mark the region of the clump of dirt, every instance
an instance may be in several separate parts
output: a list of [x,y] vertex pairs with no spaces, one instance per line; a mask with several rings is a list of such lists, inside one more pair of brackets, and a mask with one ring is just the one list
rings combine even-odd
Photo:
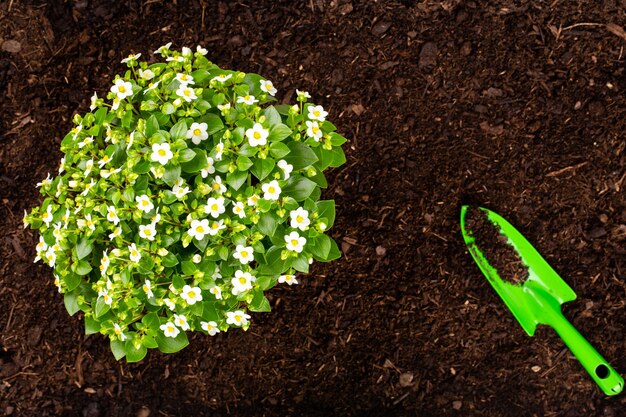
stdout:
[[491,266],[497,270],[498,274],[503,281],[517,285],[521,285],[528,277],[528,268],[524,263],[514,248],[509,242],[507,237],[501,233],[499,228],[488,219],[487,212],[475,207],[470,207],[466,213],[465,228],[475,239],[475,243],[481,251]]

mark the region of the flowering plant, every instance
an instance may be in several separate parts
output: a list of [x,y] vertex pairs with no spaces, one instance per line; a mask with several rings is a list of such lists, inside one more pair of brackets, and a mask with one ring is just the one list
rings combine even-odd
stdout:
[[112,350],[117,360],[125,356],[129,362],[141,360],[152,347],[167,353],[177,352],[188,344],[186,331],[201,331],[214,335],[232,327],[249,328],[249,313],[271,310],[264,292],[279,283],[296,284],[295,271],[308,272],[311,261],[330,261],[341,256],[335,242],[324,233],[334,224],[335,210],[334,201],[320,201],[320,188],[328,186],[323,170],[343,164],[346,159],[341,146],[346,140],[326,118],[327,111],[308,102],[309,93],[297,91],[298,105],[270,105],[277,91],[271,82],[258,75],[220,69],[206,58],[206,49],[173,51],[168,44],[154,51],[166,60],[151,64],[138,61],[140,53],[122,60],[129,68],[123,76],[117,76],[106,98],[92,97],[89,114],[74,116],[75,126],[60,143],[63,156],[56,178],[48,177],[38,184],[44,197],[43,204],[24,216],[24,222],[40,232],[36,261],[41,259],[54,269],[55,282],[71,315],[83,310],[87,335],[98,332],[109,336]]

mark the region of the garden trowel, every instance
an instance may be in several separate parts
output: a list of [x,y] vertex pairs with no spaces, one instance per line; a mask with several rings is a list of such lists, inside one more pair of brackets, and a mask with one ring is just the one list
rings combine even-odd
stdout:
[[[526,239],[506,220],[494,212],[484,208],[471,208],[464,205],[461,209],[461,230],[468,249],[483,273],[529,336],[534,336],[537,324],[546,324],[554,329],[605,394],[610,396],[620,394],[624,385],[624,380],[610,365],[588,342],[562,314],[561,304],[576,299],[576,295]],[[481,216],[485,216],[489,225],[499,232],[499,239],[512,248],[527,271],[526,279],[518,283],[501,275],[502,271],[497,270],[487,259],[484,253],[494,253],[480,248],[476,238],[476,230],[472,230],[474,221],[468,222],[467,213],[471,210]]]

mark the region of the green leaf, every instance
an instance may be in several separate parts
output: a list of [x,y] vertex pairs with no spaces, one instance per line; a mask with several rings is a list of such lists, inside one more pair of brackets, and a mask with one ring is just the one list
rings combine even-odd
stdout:
[[88,239],[84,237],[77,243],[76,248],[77,259],[80,260],[84,258],[92,252],[93,248],[93,242],[88,240]]
[[127,339],[125,343],[124,349],[126,354],[126,358],[129,363],[141,361],[147,354],[147,348],[140,344],[138,349],[135,346],[134,340]]
[[[278,142],[283,140],[288,137],[292,134],[292,130],[287,126],[281,123],[280,124],[274,125],[270,127],[270,131],[267,140],[270,142]],[[296,143],[298,142],[293,142]]]
[[275,234],[278,223],[274,216],[271,212],[261,213],[259,220],[257,224],[257,228],[258,228],[260,232],[267,236],[272,236]]
[[258,147],[254,147],[249,145],[249,143],[245,142],[239,149],[239,155],[247,156],[248,157],[256,155],[257,151],[258,151]]
[[170,133],[172,141],[183,139],[183,141],[186,137],[187,131],[188,130],[186,122],[184,119],[183,119],[178,122],[170,129]]
[[139,259],[138,269],[140,273],[146,275],[151,273],[154,266],[154,261],[152,257],[148,256],[142,256],[140,260]]
[[252,168],[250,170],[255,177],[257,177],[261,181],[267,177],[271,173],[275,166],[275,160],[268,158],[264,159],[256,159],[253,164]]
[[229,184],[234,190],[238,190],[242,185],[246,183],[248,176],[248,171],[235,171],[226,175],[226,180],[227,184]]
[[242,155],[239,155],[236,161],[237,166],[238,170],[243,171],[247,171],[253,164],[253,163],[250,158],[247,157]]
[[159,124],[157,118],[153,115],[152,115],[147,119],[145,127],[145,136],[148,138],[152,136],[154,134],[159,131]]
[[330,165],[332,167],[338,167],[342,165],[346,162],[346,157],[344,152],[342,148],[340,147],[333,147],[332,152],[332,161]]
[[138,174],[144,174],[150,171],[151,163],[150,161],[146,160],[142,160],[133,166],[133,172],[137,173]]
[[162,257],[162,262],[163,266],[168,267],[172,267],[178,264],[179,263],[178,259],[174,253],[170,252],[166,255],[167,256]]
[[179,157],[178,159],[180,163],[184,163],[192,160],[196,155],[196,154],[192,149],[186,148],[179,152]]
[[86,315],[85,320],[85,334],[88,335],[98,333],[100,330],[101,326],[100,322],[96,320],[92,317],[87,317]]
[[271,126],[275,125],[282,124],[282,120],[280,115],[274,106],[270,106],[265,109],[264,114],[270,125]]
[[192,76],[195,83],[196,84],[204,84],[205,80],[208,84],[208,82],[212,77],[209,71],[205,69],[199,69],[197,70],[192,72],[191,75]]
[[333,226],[335,219],[335,200],[323,200],[316,203],[317,207],[318,217],[321,218],[326,219],[326,223],[327,229],[331,228]]
[[183,274],[188,275],[193,275],[198,269],[196,264],[191,261],[183,261],[181,264]]
[[307,256],[303,253],[301,253],[294,261],[292,267],[298,271],[306,273],[310,272],[309,271],[309,264]]
[[[78,287],[81,283],[82,281],[81,277],[78,274],[70,273],[64,277],[64,280],[67,287],[67,291],[72,291]],[[79,263],[85,262],[89,265],[86,261],[81,260]]]
[[300,142],[291,142],[288,146],[290,150],[290,154],[284,157],[284,158],[289,164],[293,165],[294,171],[307,167],[315,163],[318,159],[318,158],[314,151],[308,146]]
[[320,261],[326,261],[330,252],[332,244],[331,241],[332,239],[326,235],[322,234],[311,241],[313,242],[308,242],[308,247],[315,258]]
[[72,316],[77,312],[79,311],[78,300],[78,296],[77,291],[73,291],[66,293],[64,296],[64,304],[66,309],[70,316]]
[[180,177],[181,173],[181,165],[176,165],[169,163],[166,167],[163,177],[163,181],[169,186],[173,186]]
[[[76,265],[75,263],[75,272],[79,275],[87,275],[92,269],[92,267],[90,263],[84,260],[80,260]],[[76,275],[71,274],[66,277],[66,283],[67,283],[69,277],[73,277]],[[80,278],[78,278],[78,279],[80,283]],[[76,286],[73,287],[76,288]]]
[[215,114],[211,113],[207,113],[202,119],[207,123],[207,133],[209,136],[223,129],[224,127],[221,117]]
[[162,113],[166,115],[170,115],[174,113],[176,110],[175,106],[171,103],[169,102],[165,102],[167,103],[164,103],[161,109]]
[[127,128],[125,129],[130,129],[132,121],[132,112],[133,111],[129,110],[125,112],[121,120],[122,127]]
[[281,142],[273,142],[270,146],[270,154],[274,157],[278,159],[282,158],[290,153],[290,148],[285,144]]
[[257,312],[267,312],[271,311],[271,307],[268,299],[263,295],[263,291],[255,291],[255,294],[249,306],[250,311]]
[[192,173],[199,172],[207,166],[208,162],[205,150],[197,148],[194,148],[195,157],[187,162],[186,162],[181,165],[183,171],[187,173]]
[[287,195],[293,198],[297,201],[302,201],[311,195],[313,191],[317,188],[317,184],[307,178],[297,175],[295,175],[290,177],[284,188],[283,186],[282,193],[283,195]]
[[332,261],[340,258],[341,257],[341,253],[338,247],[336,242],[332,239],[331,240],[331,246],[328,256],[327,254],[326,262]]
[[124,343],[118,340],[111,340],[110,343],[110,347],[113,354],[116,360],[120,360],[121,359],[126,355]]
[[175,353],[181,350],[189,344],[189,342],[186,333],[182,331],[174,338],[165,336],[161,330],[158,334],[157,332],[156,340],[159,350],[164,353]]
[[94,313],[96,318],[100,317],[108,312],[110,308],[110,306],[105,302],[103,297],[99,297],[97,300]]
[[340,146],[347,142],[347,139],[341,135],[337,133],[334,132],[330,134],[331,144],[334,146]]
[[134,185],[133,187],[135,191],[139,194],[143,194],[146,189],[147,191],[149,184],[149,179],[147,175],[140,175],[136,180]]

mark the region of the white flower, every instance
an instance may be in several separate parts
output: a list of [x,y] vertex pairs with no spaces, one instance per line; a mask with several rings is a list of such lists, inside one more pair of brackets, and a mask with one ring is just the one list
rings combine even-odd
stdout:
[[44,259],[46,262],[50,267],[54,267],[56,260],[56,256],[55,252],[53,248],[48,248],[44,255]]
[[115,167],[112,167],[107,170],[102,170],[101,169],[100,174],[104,179],[108,178],[112,175],[121,171],[121,167],[116,169]]
[[195,254],[192,258],[192,262],[196,264],[200,263],[202,260],[202,258],[200,254]]
[[192,50],[188,47],[182,47],[182,51],[181,52],[183,56],[190,56],[192,54]]
[[207,204],[204,208],[204,211],[209,213],[213,218],[216,218],[225,211],[224,202],[224,198],[220,197],[216,198],[211,197],[207,199]]
[[107,253],[106,249],[103,253],[103,257],[102,257],[100,266],[99,267],[101,274],[104,276],[106,273],[110,264],[110,259],[107,254]]
[[218,220],[220,221],[214,221],[210,224],[208,233],[212,236],[214,236],[218,234],[220,230],[224,229],[227,227],[223,224],[223,220]]
[[52,220],[53,220],[52,207],[51,205],[48,205],[46,212],[45,211],[42,215],[42,221],[47,225],[45,226],[49,226]]
[[232,74],[219,74],[219,75],[211,79],[211,81],[217,81],[221,83],[223,83],[232,77]]
[[151,160],[156,161],[163,165],[167,164],[169,160],[173,158],[173,153],[171,152],[169,143],[164,143],[160,144],[153,144],[152,149]]
[[288,163],[284,160],[279,160],[277,164],[278,167],[283,171],[284,177],[285,180],[289,179],[290,175],[290,174],[293,170],[293,165],[292,165]]
[[[221,279],[222,277],[221,273],[220,272],[219,266],[216,266],[216,269],[212,275],[211,279],[212,278],[214,280]],[[221,292],[220,293],[221,295]]]
[[98,292],[99,297],[102,297],[105,303],[105,304],[110,305],[112,304],[112,298],[108,293],[107,289],[103,289]]
[[175,338],[180,333],[179,329],[171,322],[169,321],[166,323],[161,325],[160,328],[164,333],[165,336]]
[[135,243],[132,243],[132,244],[128,246],[129,252],[129,257],[132,262],[137,263],[141,258],[141,254],[139,250],[137,248]]
[[146,93],[153,90],[157,88],[160,83],[160,80],[155,83],[151,83],[147,86],[149,87],[145,89],[144,92],[146,92]]
[[233,257],[243,264],[247,264],[250,262],[254,260],[253,249],[252,247],[248,247],[241,245],[237,245]]
[[191,102],[193,100],[197,99],[197,97],[193,89],[188,87],[185,85],[180,85],[180,87],[176,90],[176,94],[187,102]]
[[289,285],[298,284],[298,282],[295,277],[295,275],[287,274],[286,275],[282,275],[278,278],[278,282],[281,283],[286,283]]
[[253,207],[257,205],[260,198],[258,195],[255,194],[248,198],[247,203],[248,205]]
[[319,142],[319,141],[323,135],[322,131],[319,127],[318,122],[314,121],[313,122],[309,121],[306,121],[307,130],[306,132],[308,136],[312,138],[317,142]]
[[248,319],[250,319],[250,315],[247,314],[240,310],[238,310],[234,312],[227,312],[227,324],[230,324],[240,326],[244,325],[248,323]]
[[143,286],[142,285],[142,289],[148,298],[150,298],[154,297],[154,295],[152,291],[152,285],[150,281],[146,279]]
[[150,80],[154,78],[155,76],[154,72],[152,70],[148,69],[145,70],[139,69],[139,74],[142,79],[146,80]]
[[189,187],[183,187],[185,188],[178,186],[174,186],[172,191],[178,199],[182,199],[185,195],[189,193],[190,191]]
[[121,235],[122,231],[122,229],[121,227],[117,227],[112,233],[108,235],[109,239],[113,240],[115,238]]
[[206,331],[207,331],[210,336],[214,336],[221,331],[217,328],[217,323],[214,321],[205,322],[207,321],[201,321],[201,328]]
[[291,251],[294,251],[298,253],[301,253],[306,242],[306,238],[302,237],[295,230],[288,235],[284,236],[286,244],[286,248]]
[[204,56],[205,55],[207,55],[208,51],[208,50],[199,45],[198,45],[196,49],[197,53],[198,53]]
[[306,99],[311,98],[310,94],[308,92],[304,91],[299,91],[301,90],[296,89],[297,99],[300,101],[306,101]]
[[259,146],[263,146],[267,144],[267,139],[269,135],[269,130],[263,128],[263,126],[259,123],[255,123],[252,128],[246,130],[245,134],[249,141],[250,145],[254,147]]
[[256,277],[252,276],[249,272],[244,272],[238,269],[235,273],[235,277],[231,281],[232,286],[233,284],[232,293],[233,295],[237,295],[253,288],[252,286],[252,282],[256,281]]
[[95,231],[95,224],[91,218],[91,214],[87,214],[84,219],[78,219],[77,222],[77,226],[80,228],[88,228],[92,230],[93,231]]
[[62,293],[62,289],[59,277],[55,274],[53,274],[55,279],[54,278],[54,283],[57,288],[59,293]]
[[231,103],[229,102],[225,103],[227,104],[218,104],[217,107],[220,111],[222,115],[225,115],[229,113],[231,107]]
[[176,76],[176,80],[182,85],[186,86],[195,84],[195,82],[192,76],[184,73],[177,73]]
[[50,185],[52,181],[50,177],[50,174],[48,173],[46,178],[40,182],[36,184],[37,189],[39,187]]
[[202,141],[206,140],[208,138],[207,127],[208,127],[207,123],[198,123],[194,122],[190,127],[187,132],[186,137],[192,140],[193,143],[197,145]]
[[96,184],[94,180],[92,179],[89,184],[85,184],[85,187],[83,192],[81,192],[81,195],[86,196],[89,192],[95,185]]
[[258,100],[252,95],[247,95],[245,96],[238,96],[236,102],[239,103],[243,103],[249,105],[253,105],[253,104],[258,102]]
[[182,290],[182,293],[179,295],[190,305],[192,305],[199,301],[202,301],[203,298],[201,294],[201,289],[198,287],[190,287],[189,285],[185,285]]
[[114,326],[114,332],[117,337],[121,340],[119,341],[125,341],[127,338],[122,331],[122,330],[119,324],[115,323]]
[[122,63],[126,63],[137,60],[141,55],[141,53],[137,53],[139,54],[131,54],[126,58],[125,58],[120,62]]
[[262,185],[262,190],[264,193],[263,199],[267,200],[278,200],[279,197],[281,192],[281,188],[276,180],[272,180],[270,183]]
[[328,114],[329,113],[325,111],[321,105],[317,105],[319,106],[310,106],[308,109],[308,117],[310,120],[314,120],[318,121],[323,122]]
[[111,87],[110,91],[115,94],[120,101],[128,97],[133,95],[132,88],[132,84],[129,82],[119,78],[115,82],[115,84]]
[[94,162],[93,159],[89,159],[91,160],[86,161],[84,175],[86,177],[89,175],[93,167]]
[[39,241],[36,246],[36,251],[39,252],[45,252],[48,248],[48,246],[45,241],[42,235],[39,238]]
[[175,61],[176,62],[184,62],[184,57],[179,55],[175,56],[171,56],[166,58],[166,61],[169,62]]
[[121,102],[121,99],[119,97],[115,97],[113,100],[112,105],[112,110],[116,110],[118,109]]
[[142,211],[146,213],[148,213],[155,207],[148,196],[144,194],[145,195],[137,196],[136,195],[135,199],[137,203],[137,208]]
[[111,158],[107,155],[105,154],[99,162],[98,161],[99,168],[103,168],[104,166],[105,165],[110,162]]
[[163,55],[165,52],[169,51],[170,45],[171,47],[172,42],[170,42],[160,47],[152,53],[155,54]]
[[245,208],[243,202],[238,202],[233,205],[233,210],[232,208],[233,213],[237,215],[241,218],[242,218],[246,217],[245,210]]
[[173,314],[174,320],[174,324],[179,327],[183,330],[189,330],[189,325],[185,316],[181,314],[182,315]]
[[222,142],[221,142],[217,144],[215,148],[216,156],[215,154],[215,159],[218,160],[218,161],[222,159],[222,154],[224,150],[224,146]]
[[310,224],[309,214],[308,211],[301,207],[296,210],[292,210],[290,213],[291,223],[290,222],[291,227],[300,229],[302,231],[306,230]]
[[90,111],[94,111],[97,106],[96,103],[98,98],[97,96],[97,92],[94,92],[94,93],[90,100]]
[[215,177],[215,180],[212,186],[213,191],[218,192],[216,193],[223,194],[227,190],[226,186],[223,185],[221,179],[221,177],[219,175]]
[[163,301],[166,306],[172,311],[174,311],[176,307],[176,304],[172,300],[168,298],[164,298]]
[[218,286],[214,286],[209,289],[209,292],[212,294],[219,300],[223,299],[222,295],[222,291],[220,287]]
[[275,95],[277,91],[272,82],[268,80],[262,80],[260,83],[260,89],[265,92],[270,94],[271,96],[275,96]]
[[214,161],[212,157],[207,157],[207,166],[201,170],[201,174],[202,178],[206,178],[209,174],[211,174],[215,173]]
[[207,218],[202,220],[194,220],[191,222],[191,226],[189,230],[188,229],[188,234],[193,238],[198,240],[202,240],[207,233],[209,233],[209,224]]
[[57,241],[59,240],[61,233],[62,224],[59,222],[57,222],[54,227],[53,231],[53,235]]
[[66,208],[66,212],[64,214],[61,218],[61,219],[64,223],[64,228],[67,228],[69,223],[70,217],[70,212],[69,208]]
[[151,223],[155,225],[160,221],[161,217],[161,216],[159,213],[159,211],[160,207],[158,207],[155,213],[155,215],[151,217]]
[[152,223],[148,225],[140,225],[139,228],[139,236],[142,238],[147,239],[153,242],[156,234],[155,224]]
[[115,225],[117,225],[120,221],[115,208],[114,206],[108,206],[107,209],[107,217],[106,215],[107,220],[111,222]]

